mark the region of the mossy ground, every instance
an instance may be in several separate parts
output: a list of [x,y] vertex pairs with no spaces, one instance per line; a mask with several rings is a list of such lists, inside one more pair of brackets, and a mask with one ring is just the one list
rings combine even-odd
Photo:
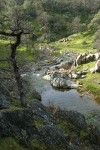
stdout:
[[90,73],[90,68],[93,68],[94,67],[96,62],[89,62],[91,63],[84,64],[73,69],[79,71],[80,70],[81,71],[86,69],[87,71],[87,73],[85,77],[77,80],[79,80],[79,81],[82,85],[81,89],[80,87],[79,89],[82,93],[82,91],[85,92],[92,94],[95,98],[95,99],[99,104],[100,102],[100,73],[95,72],[97,73]]

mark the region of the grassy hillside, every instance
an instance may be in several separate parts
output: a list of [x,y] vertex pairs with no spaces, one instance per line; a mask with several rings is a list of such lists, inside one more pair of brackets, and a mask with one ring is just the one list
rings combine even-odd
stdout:
[[95,51],[93,52],[97,51],[92,48],[93,42],[92,43],[93,39],[93,34],[89,32],[81,32],[83,33],[74,34],[68,37],[69,38],[65,38],[66,40],[66,42],[63,42],[59,41],[51,43],[53,45],[59,49],[60,50],[57,52],[62,53],[65,51],[73,51],[78,54],[83,53],[87,53]]

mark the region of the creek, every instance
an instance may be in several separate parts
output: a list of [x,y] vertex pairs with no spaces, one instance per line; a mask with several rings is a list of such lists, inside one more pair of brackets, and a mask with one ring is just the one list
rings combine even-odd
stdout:
[[31,87],[31,88],[35,88],[40,94],[42,98],[42,103],[47,106],[50,106],[59,107],[63,109],[74,110],[81,113],[85,115],[88,121],[88,122],[93,123],[100,127],[100,104],[97,103],[90,95],[85,93],[82,96],[77,90],[77,89],[66,90],[62,90],[54,89],[48,81],[44,79],[43,78],[45,70],[46,69],[41,69],[40,71],[36,71],[34,74],[34,71],[29,74],[30,81]]

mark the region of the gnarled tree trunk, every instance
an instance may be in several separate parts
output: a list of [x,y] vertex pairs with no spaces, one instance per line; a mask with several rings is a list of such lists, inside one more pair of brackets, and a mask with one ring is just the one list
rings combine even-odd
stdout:
[[17,66],[16,55],[16,50],[18,46],[19,46],[21,42],[21,38],[22,32],[20,32],[20,33],[16,35],[16,39],[15,43],[11,44],[11,53],[10,60],[13,67],[14,72],[16,81],[17,82],[18,90],[19,93],[21,106],[25,106],[24,95],[23,87],[21,78],[19,70],[19,67]]

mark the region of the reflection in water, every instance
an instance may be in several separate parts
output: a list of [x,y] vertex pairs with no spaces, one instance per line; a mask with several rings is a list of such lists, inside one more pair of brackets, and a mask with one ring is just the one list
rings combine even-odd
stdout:
[[52,88],[52,87],[49,82],[43,79],[41,74],[32,74],[31,80],[31,84],[33,84],[33,88],[34,86],[41,95],[42,97],[42,103],[47,106],[51,104],[53,104],[55,106],[62,107],[60,108],[65,108],[71,110],[77,110],[77,111],[82,113],[85,114],[91,112],[100,112],[100,105],[97,104],[90,96],[86,95],[84,95],[81,97],[77,90],[74,89],[70,90],[59,90],[59,91],[56,89]]

